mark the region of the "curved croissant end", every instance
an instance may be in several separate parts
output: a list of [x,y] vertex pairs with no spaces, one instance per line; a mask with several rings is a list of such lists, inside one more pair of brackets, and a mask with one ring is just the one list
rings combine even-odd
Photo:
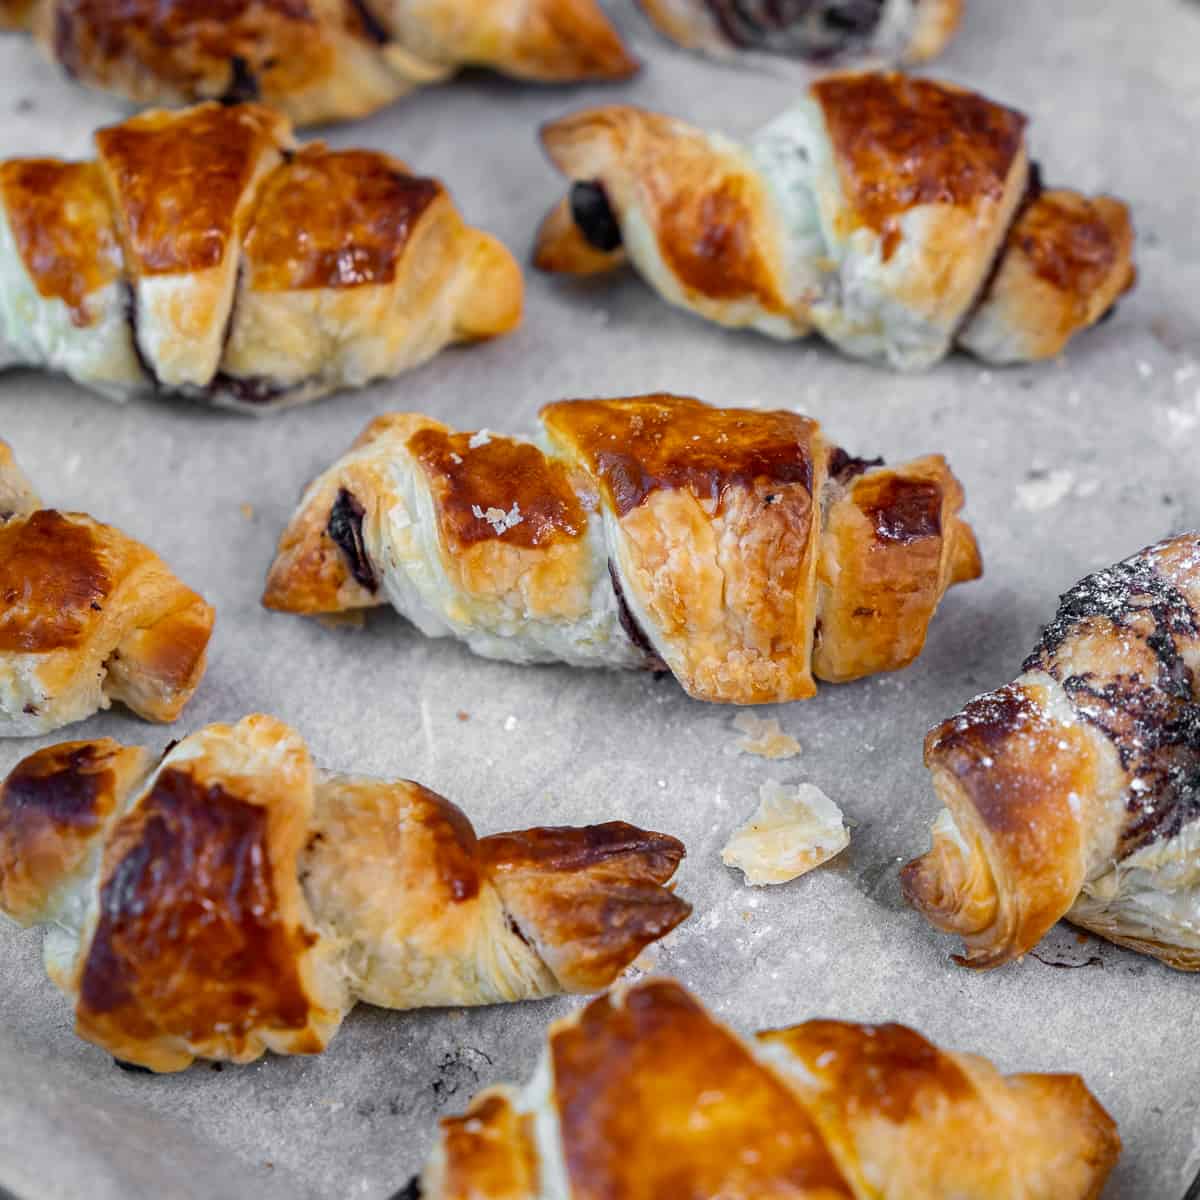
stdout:
[[573,183],[568,205],[559,204],[540,229],[533,261],[544,270],[591,274],[601,264],[578,247],[581,242],[611,257],[621,248],[648,284],[669,302],[728,327],[750,327],[779,338],[798,338],[816,330],[850,356],[884,360],[898,369],[928,368],[958,345],[993,363],[1030,361],[1058,354],[1074,335],[1099,321],[1134,282],[1132,224],[1127,206],[1107,196],[1089,198],[1064,189],[1044,190],[1028,158],[1023,115],[955,85],[888,72],[827,74],[809,86],[802,99],[743,145],[662,115],[622,105],[574,113],[543,127],[541,138],[549,158]]
[[159,1071],[181,1070],[199,1056],[245,1063],[265,1053],[316,1053],[325,1048],[356,1000],[393,1008],[496,1003],[606,987],[650,943],[674,928],[691,910],[666,887],[685,851],[678,840],[618,823],[575,829],[534,829],[479,839],[460,809],[417,783],[318,773],[299,734],[273,718],[255,714],[234,725],[210,725],[171,747],[160,759],[108,739],[51,746],[20,762],[0,787],[0,910],[21,923],[49,925],[43,954],[50,979],[74,1002],[77,1032],[120,1058]]
[[638,71],[639,62],[631,56],[597,0],[508,0],[479,6],[478,25],[469,35],[480,50],[472,53],[469,60],[496,67],[514,77],[547,82],[566,82],[589,79],[612,80],[626,79]]

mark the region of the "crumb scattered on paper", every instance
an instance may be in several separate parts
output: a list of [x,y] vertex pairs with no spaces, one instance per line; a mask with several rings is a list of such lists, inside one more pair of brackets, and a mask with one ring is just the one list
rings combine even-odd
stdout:
[[254,516],[255,512],[253,505],[247,502],[240,504],[240,512],[243,518],[247,520],[252,520]]
[[518,720],[516,716],[511,714],[505,719],[504,726],[505,732],[512,732],[517,728]]
[[1057,505],[1070,494],[1074,483],[1074,477],[1071,471],[1064,469],[1055,469],[1047,471],[1031,471],[1026,481],[1016,487],[1017,504],[1029,512],[1043,511]]
[[738,740],[734,748],[734,753],[746,753],[773,760],[793,757],[801,752],[801,746],[796,740],[782,731],[777,719],[757,717],[751,713],[745,712],[733,717],[733,727],[745,736]]
[[467,722],[470,718],[470,714],[463,710],[458,710],[456,714],[457,719],[461,722]]
[[785,785],[774,780],[760,786],[758,807],[747,822],[734,831],[721,853],[723,864],[743,870],[748,884],[757,886],[787,882],[811,870],[836,855],[849,844],[850,836],[839,807],[814,784]]

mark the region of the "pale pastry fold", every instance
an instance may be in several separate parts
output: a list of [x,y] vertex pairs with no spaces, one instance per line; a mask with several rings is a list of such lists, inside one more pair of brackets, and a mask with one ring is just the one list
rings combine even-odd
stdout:
[[394,1009],[498,1003],[605,988],[641,951],[686,918],[691,908],[666,887],[685,851],[677,840],[618,822],[578,828],[537,828],[479,838],[459,808],[418,784],[317,771],[299,734],[274,718],[254,714],[233,725],[210,725],[155,756],[108,739],[49,746],[20,762],[0,787],[0,910],[23,925],[46,924],[44,959],[49,978],[73,1002],[76,1032],[123,1060],[159,1071],[183,1070],[197,1057],[248,1063],[268,1051],[310,1055],[324,1050],[357,1000]]
[[845,353],[910,371],[931,367],[958,346],[992,363],[1024,362],[1058,355],[1073,337],[1105,316],[1134,281],[1132,222],[1124,203],[1043,185],[1028,157],[1024,115],[953,84],[879,71],[830,73],[808,86],[795,104],[744,144],[654,112],[618,104],[577,112],[543,126],[541,140],[553,164],[571,181],[569,193],[546,217],[537,236],[533,263],[544,271],[593,275],[629,263],[662,298],[711,321],[787,340],[818,332]]
[[81,720],[118,700],[146,720],[168,723],[177,719],[197,688],[204,673],[215,611],[202,597],[181,582],[152,550],[124,533],[85,514],[44,508],[7,447],[0,441],[0,737],[40,735]]
[[972,529],[960,516],[963,491],[942,456],[932,455],[893,467],[850,457],[826,439],[816,421],[791,412],[710,407],[686,396],[653,395],[618,399],[561,401],[542,408],[537,442],[483,431],[458,433],[423,415],[395,414],[373,420],[351,449],[311,484],[281,538],[262,601],[269,608],[301,614],[334,613],[389,603],[428,636],[459,638],[481,655],[508,661],[669,670],[696,699],[744,704],[804,699],[816,694],[815,676],[835,683],[906,666],[920,653],[935,609],[949,586],[978,577],[982,568]]
[[944,810],[933,825],[931,850],[903,868],[902,883],[908,900],[936,927],[964,939],[963,965],[991,968],[1025,955],[1060,917],[1181,970],[1200,971],[1200,534],[1187,533],[1157,544],[1082,580],[1063,596],[1059,608],[1015,682],[971,700],[959,714],[934,727],[925,741],[925,759]]
[[300,125],[364,117],[421,86],[442,82],[465,66],[487,67],[518,79],[551,83],[626,78],[638,68],[597,0],[168,0],[0,0],[0,28],[30,30],[49,59],[58,63],[71,78],[142,104],[178,105],[209,99],[227,102],[261,99]]
[[204,104],[177,112],[151,111],[96,132],[96,160],[14,159],[0,163],[0,366],[39,365],[116,399],[152,391],[262,413],[397,374],[427,360],[451,343],[489,338],[509,331],[520,322],[523,289],[520,268],[496,238],[464,224],[444,186],[380,152],[296,145],[286,119],[261,104]]
[[909,1027],[816,1020],[743,1039],[717,1022],[676,982],[655,979],[599,998],[549,1029],[547,1051],[526,1087],[491,1087],[477,1096],[464,1115],[442,1119],[429,1163],[404,1194],[407,1200],[694,1200],[1095,1200],[1122,1149],[1116,1125],[1076,1074],[1002,1074],[984,1057],[941,1050]]

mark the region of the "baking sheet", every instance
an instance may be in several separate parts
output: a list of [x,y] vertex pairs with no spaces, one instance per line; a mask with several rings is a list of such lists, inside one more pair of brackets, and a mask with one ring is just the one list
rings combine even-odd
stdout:
[[[933,69],[1028,111],[1032,146],[1049,182],[1113,191],[1135,206],[1140,284],[1112,321],[1078,342],[1065,362],[996,371],[962,357],[912,379],[844,360],[825,348],[725,333],[662,305],[632,277],[588,284],[529,275],[527,321],[515,337],[452,352],[404,378],[261,422],[163,401],[116,406],[55,379],[24,372],[0,377],[0,429],[50,504],[86,510],[149,542],[219,609],[208,676],[178,728],[149,727],[120,709],[46,740],[0,743],[0,770],[48,741],[107,734],[159,748],[182,731],[264,709],[296,725],[329,767],[417,778],[460,803],[482,833],[539,823],[625,819],[682,836],[690,850],[679,885],[695,916],[652,953],[655,969],[678,975],[724,1018],[745,1030],[821,1016],[910,1022],[941,1043],[986,1054],[1007,1070],[1078,1070],[1119,1122],[1126,1148],[1106,1197],[1179,1200],[1200,1168],[1200,981],[1060,926],[1024,964],[976,975],[950,964],[951,945],[901,904],[894,868],[924,847],[936,806],[919,758],[924,730],[975,693],[1012,678],[1061,591],[1080,576],[1162,536],[1200,523],[1200,158],[1200,6],[1187,0],[972,0],[963,34]],[[732,753],[734,710],[690,702],[670,679],[484,662],[450,641],[426,641],[389,612],[355,632],[263,612],[257,598],[276,538],[301,488],[379,411],[424,410],[461,427],[529,431],[540,404],[562,397],[654,391],[689,391],[717,403],[796,407],[819,418],[851,452],[895,458],[942,450],[963,481],[986,561],[986,578],[949,594],[920,662],[901,674],[824,690],[814,702],[761,709],[803,744],[800,757],[775,763]],[[383,1200],[422,1164],[438,1114],[460,1110],[477,1087],[529,1074],[546,1024],[577,1001],[401,1015],[360,1007],[325,1055],[155,1077],[127,1074],[71,1033],[69,1011],[40,968],[40,933],[0,928],[0,1183],[24,1200],[58,1197],[366,1197]],[[628,87],[528,88],[478,75],[415,97],[370,120],[327,132],[330,142],[381,147],[448,181],[468,218],[499,234],[524,259],[537,221],[562,188],[533,142],[539,122],[585,104],[630,100],[745,135],[787,103],[802,74],[784,66],[754,73],[704,63],[662,45],[626,11],[619,15],[649,67]],[[750,891],[717,855],[767,778],[818,783],[855,822],[851,847],[832,863],[785,887]],[[0,39],[2,151],[87,154],[91,128],[121,116],[118,105],[66,85],[19,36]]]

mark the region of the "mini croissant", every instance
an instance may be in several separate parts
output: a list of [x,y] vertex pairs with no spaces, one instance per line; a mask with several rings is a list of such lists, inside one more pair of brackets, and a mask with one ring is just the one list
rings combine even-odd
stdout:
[[885,361],[898,369],[925,369],[957,345],[990,362],[1010,363],[1056,356],[1074,335],[1103,317],[1133,282],[1131,221],[1123,203],[1042,186],[1027,157],[1023,115],[952,85],[889,72],[832,74],[810,85],[801,101],[744,145],[638,108],[615,106],[581,112],[544,126],[542,140],[554,164],[573,181],[569,195],[546,217],[538,236],[534,263],[543,270],[587,275],[629,262],[663,298],[715,322],[792,340],[816,330],[849,355]]
[[194,693],[203,674],[215,611],[196,593],[181,583],[154,552],[125,534],[86,515],[43,508],[28,481],[16,465],[8,446],[0,441],[0,736],[37,736],[85,718],[119,700],[148,721],[175,721]]
[[233,100],[262,99],[301,125],[363,117],[418,87],[446,79],[463,66],[486,66],[520,79],[551,82],[626,78],[638,67],[595,0],[169,0],[0,0],[0,29],[31,29],[45,53],[73,78],[144,104],[178,105],[206,99]]
[[64,372],[83,385],[118,398],[142,391],[176,392],[255,412],[286,406],[397,373],[428,359],[451,342],[503,334],[519,322],[522,299],[521,271],[497,240],[464,224],[440,182],[415,175],[386,155],[363,150],[333,151],[317,142],[297,150],[284,118],[259,105],[221,106],[211,102],[178,113],[150,112],[96,133],[97,161],[72,163],[49,159],[15,159],[0,165],[0,365],[36,365]]
[[826,441],[816,421],[790,412],[711,408],[695,399],[658,395],[624,399],[562,401],[541,410],[543,449],[525,439],[456,432],[425,416],[396,414],[375,419],[347,454],[310,485],[281,540],[263,600],[268,607],[295,613],[331,613],[389,602],[428,636],[457,636],[479,654],[509,661],[668,669],[696,699],[748,704],[804,699],[815,694],[814,676],[838,682],[905,666],[919,654],[935,609],[948,586],[977,577],[982,569],[972,531],[959,516],[964,493],[942,457],[933,455],[892,468],[850,457]]
[[1117,943],[1148,954],[1180,970],[1200,971],[1200,534],[1190,533],[1165,541],[1084,579],[1063,596],[1059,609],[1014,683],[973,699],[959,714],[934,728],[926,738],[925,757],[944,810],[933,826],[932,850],[903,869],[905,895],[936,927],[964,938],[963,965],[992,968],[1027,953],[1061,917]]
[[821,1019],[743,1040],[716,1022],[680,985],[657,979],[599,999],[550,1029],[548,1050],[529,1084],[519,1091],[502,1085],[480,1093],[463,1116],[443,1119],[429,1164],[404,1194],[406,1200],[827,1200],[1088,1200],[1098,1197],[1121,1149],[1115,1124],[1077,1075],[1002,1075],[983,1057],[940,1050],[912,1029],[895,1024],[873,1026]]
[[688,48],[725,58],[744,51],[775,53],[817,62],[856,57],[911,63],[927,60],[939,54],[959,27],[964,0],[785,0],[638,0],[642,9],[662,33]]
[[48,747],[19,763],[0,789],[0,909],[23,925],[47,924],[44,957],[49,978],[74,1002],[77,1032],[122,1060],[163,1072],[184,1069],[197,1057],[248,1062],[264,1053],[311,1054],[325,1049],[356,1000],[391,1008],[486,1004],[603,989],[649,944],[681,922],[691,910],[665,887],[684,853],[679,841],[618,822],[582,828],[543,828],[479,838],[456,806],[416,783],[329,774],[315,770],[300,735],[274,718],[255,714],[234,725],[212,725],[174,745],[157,761],[146,751],[107,739]]

